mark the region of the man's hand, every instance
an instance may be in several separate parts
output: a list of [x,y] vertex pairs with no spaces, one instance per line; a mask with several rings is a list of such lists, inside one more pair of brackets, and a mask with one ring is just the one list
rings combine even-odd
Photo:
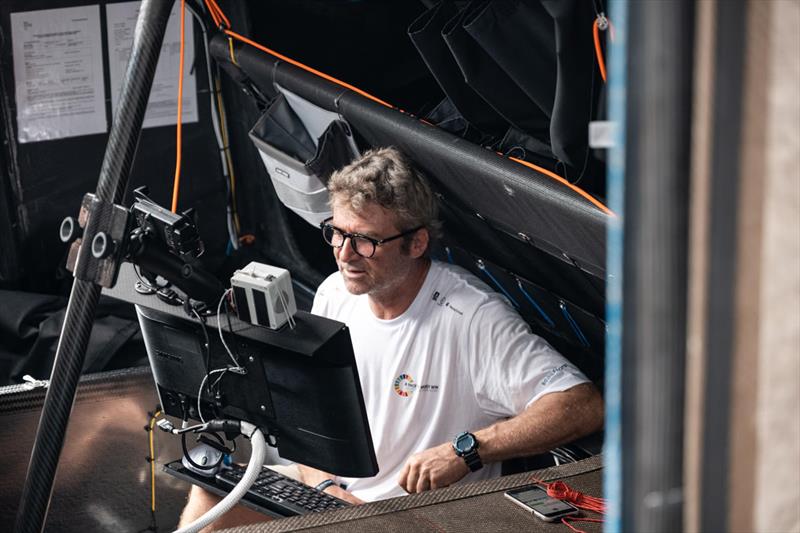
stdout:
[[364,501],[358,498],[348,491],[336,485],[332,485],[324,490],[325,493],[355,505],[359,505],[365,503]]
[[[334,477],[330,474],[323,471],[297,463],[297,467],[301,475],[301,481],[307,485],[315,487],[321,482]],[[327,494],[356,505],[366,503],[356,497],[351,493],[344,489],[336,485],[332,485],[323,490]]]
[[410,493],[415,493],[448,486],[462,478],[470,472],[463,458],[457,456],[450,443],[445,443],[415,454],[409,458],[399,476],[398,483],[403,489]]

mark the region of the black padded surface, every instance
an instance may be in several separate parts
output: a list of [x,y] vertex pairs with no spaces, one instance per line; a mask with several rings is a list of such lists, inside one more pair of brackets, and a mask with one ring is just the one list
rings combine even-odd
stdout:
[[[143,428],[149,421],[148,411],[155,407],[157,400],[149,367],[91,375],[83,378],[79,384],[56,477],[45,528],[49,532],[134,532],[142,530],[150,525],[150,468],[145,458],[149,453],[148,437]],[[4,531],[14,523],[45,391],[41,388],[31,389],[24,385],[0,388],[0,423],[4,429],[0,434],[0,444],[4,451],[0,459],[0,522]],[[156,508],[159,530],[165,531],[174,529],[186,495],[186,485],[165,474],[156,467]],[[158,431],[154,436],[157,462],[162,463],[180,456],[180,440]]]
[[[440,192],[453,196],[466,206],[511,234],[523,233],[540,248],[567,261],[560,254],[565,253],[593,275],[602,278],[605,270],[605,226],[608,216],[572,189],[546,176],[447,132],[427,124],[398,109],[384,106],[347,89],[288,64],[252,47],[235,43],[238,67],[265,95],[275,94],[273,84],[277,83],[315,104],[341,114],[369,144],[376,146],[394,145],[406,151],[429,175]],[[218,36],[212,40],[211,51],[214,59],[232,69],[228,40]]]
[[[563,479],[573,488],[594,496],[600,496],[602,489],[602,456],[596,456],[576,463],[474,483],[459,485],[434,491],[376,502],[332,512],[289,518],[226,530],[230,533],[274,533],[303,530],[347,533],[428,531],[439,532],[485,531],[508,532],[531,531],[564,531],[564,525],[545,523],[517,507],[503,496],[503,491],[528,484],[535,478],[545,481]],[[601,524],[582,522],[578,526],[588,532],[601,532]],[[583,513],[584,516],[598,518],[595,513]]]

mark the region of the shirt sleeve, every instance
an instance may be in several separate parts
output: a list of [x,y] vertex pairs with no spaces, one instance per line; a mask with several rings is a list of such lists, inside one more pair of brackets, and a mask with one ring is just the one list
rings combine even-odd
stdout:
[[319,316],[330,317],[330,309],[331,291],[334,291],[334,285],[339,272],[335,272],[326,278],[319,286],[315,294],[312,306],[311,313]]
[[584,374],[540,337],[532,333],[529,326],[508,303],[499,296],[491,294],[488,299],[478,307],[468,327],[467,338],[467,348],[470,374],[473,382],[477,401],[483,411],[493,416],[504,417],[515,416],[546,393],[563,391],[589,381]]

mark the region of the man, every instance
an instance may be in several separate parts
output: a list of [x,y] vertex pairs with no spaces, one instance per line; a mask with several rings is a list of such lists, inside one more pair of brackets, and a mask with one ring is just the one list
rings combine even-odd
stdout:
[[476,480],[499,475],[502,460],[541,453],[602,428],[603,406],[600,395],[583,374],[536,335],[502,297],[464,269],[428,258],[431,241],[439,234],[437,199],[424,178],[397,149],[383,148],[370,151],[329,178],[329,188],[333,217],[322,225],[324,238],[332,246],[338,269],[317,290],[312,312],[347,323],[350,331],[380,472],[373,478],[343,479],[300,465],[300,477],[307,485],[325,487],[326,493],[356,503],[444,487],[462,480]]

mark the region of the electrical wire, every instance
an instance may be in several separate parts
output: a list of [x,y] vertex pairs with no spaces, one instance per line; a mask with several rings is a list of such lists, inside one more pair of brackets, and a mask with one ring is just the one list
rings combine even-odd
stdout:
[[205,375],[201,381],[198,392],[197,397],[197,408],[198,416],[202,423],[207,423],[202,414],[201,401],[203,389],[207,381],[210,376],[216,373],[224,373],[228,372],[229,368],[223,368],[221,369],[216,369],[209,372]]
[[158,531],[155,510],[156,512],[156,495],[155,472],[155,464],[154,427],[157,419],[163,412],[157,407],[155,412],[151,415],[149,424],[144,428],[148,431],[149,449],[149,455],[147,459],[150,465],[150,491],[151,495],[150,500],[150,507],[151,521],[150,526],[140,531]]
[[[231,289],[227,289],[223,294],[218,304],[217,311],[217,321],[218,327],[219,337],[223,345],[234,364],[235,368],[241,369],[239,363],[228,346],[224,338],[222,328],[222,324],[220,320],[220,315],[223,302],[225,302],[227,297],[231,293]],[[228,310],[226,304],[225,309],[226,317],[228,314]],[[229,323],[229,329],[230,327],[230,321]]]
[[229,201],[229,211],[228,216],[232,219],[233,230],[232,241],[234,249],[238,249],[239,245],[238,236],[241,230],[236,203],[236,184],[235,175],[227,129],[227,123],[224,102],[222,98],[221,89],[218,77],[215,83],[215,89],[217,101],[217,110],[221,124],[220,129],[222,138],[223,154],[228,171],[229,180],[228,181],[229,187],[228,192],[230,196]]
[[[215,17],[214,10],[218,17],[222,12],[214,0],[206,0],[206,4],[212,12],[212,18],[224,34],[284,61],[294,66],[358,94],[366,98],[391,109],[396,109],[402,113],[406,112],[354,86],[292,59],[231,30],[229,23],[225,18],[226,25],[221,25],[220,20]],[[529,162],[509,156],[508,159],[533,169],[542,174],[555,180],[576,192],[609,216],[616,216],[611,210],[587,192],[572,184],[562,177],[544,168]],[[232,52],[232,62],[236,63]],[[497,154],[505,158],[504,154]]]
[[[205,20],[190,3],[186,7],[196,20],[203,34],[203,42],[205,55],[206,71],[208,82],[212,124],[220,156],[221,169],[226,185],[226,194],[228,198],[226,209],[226,221],[230,245],[235,250],[239,248],[240,239],[238,235],[241,227],[239,222],[235,191],[233,168],[232,156],[228,141],[227,124],[224,118],[224,101],[222,97],[218,65],[213,73]],[[223,124],[220,123],[220,118],[223,118]]]
[[291,329],[295,329],[296,325],[294,318],[289,309],[284,291],[278,287],[278,296],[284,311],[287,317],[287,321]]
[[151,474],[151,511],[155,514],[155,464],[154,441],[154,426],[157,418],[162,413],[158,409],[151,418],[150,422],[149,437],[150,458]]
[[191,310],[195,317],[197,318],[201,325],[205,340],[204,349],[204,363],[207,371],[210,360],[210,338],[207,331],[205,320],[197,311],[194,307],[190,307]]
[[176,214],[177,210],[180,183],[182,142],[182,121],[183,99],[183,82],[185,37],[185,0],[181,0],[180,9],[180,41],[179,64],[178,92],[177,107],[176,140],[176,161],[174,181],[173,185],[172,212]]
[[[215,469],[223,462],[224,458],[221,456],[219,460],[213,464],[207,465],[201,465],[194,461],[191,456],[189,452],[186,440],[188,434],[189,433],[185,432],[181,434],[181,441],[183,454],[185,459],[194,467],[200,470],[210,471]],[[218,435],[217,437],[221,442],[221,439]]]

